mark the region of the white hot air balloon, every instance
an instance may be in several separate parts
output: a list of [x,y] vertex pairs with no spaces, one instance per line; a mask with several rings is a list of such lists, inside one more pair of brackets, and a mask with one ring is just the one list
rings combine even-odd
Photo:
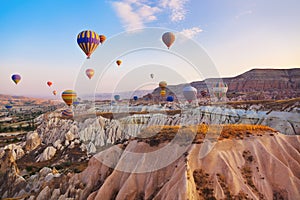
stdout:
[[190,103],[195,100],[197,99],[197,89],[191,86],[186,86],[185,88],[184,86],[182,93],[183,91],[183,95],[188,102]]

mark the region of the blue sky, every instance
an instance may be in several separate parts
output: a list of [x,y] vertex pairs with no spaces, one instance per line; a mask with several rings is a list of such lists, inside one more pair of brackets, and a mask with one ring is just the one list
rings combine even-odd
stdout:
[[[300,28],[299,24],[300,18],[300,2],[296,0],[200,0],[108,0],[104,1],[90,0],[85,3],[81,1],[67,0],[0,0],[0,38],[1,42],[0,51],[0,93],[19,95],[33,95],[48,96],[54,88],[60,93],[63,89],[73,88],[77,77],[87,62],[84,55],[76,43],[76,36],[81,30],[91,29],[110,38],[124,31],[138,28],[153,27],[162,27],[183,33],[197,42],[203,47],[215,64],[220,76],[234,76],[253,68],[262,67],[283,68],[300,67]],[[9,79],[12,73],[19,73],[23,76],[21,81],[17,86]],[[45,83],[49,80],[54,82],[53,88],[49,88]],[[112,88],[107,87],[98,91],[108,91]],[[186,81],[194,81],[193,77]],[[170,80],[172,84],[177,82]]]

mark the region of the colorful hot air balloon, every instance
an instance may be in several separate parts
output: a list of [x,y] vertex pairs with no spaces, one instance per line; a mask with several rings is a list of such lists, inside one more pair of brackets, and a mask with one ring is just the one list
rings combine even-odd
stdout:
[[70,106],[72,105],[73,101],[75,101],[75,100],[77,96],[76,92],[72,90],[65,90],[62,94],[62,98],[67,105]]
[[94,75],[95,71],[92,69],[87,69],[86,72],[86,74],[90,80]]
[[114,95],[114,99],[117,101],[121,100],[120,99],[120,95]]
[[121,60],[117,60],[116,63],[119,67],[122,63],[122,61]]
[[57,91],[55,89],[52,93],[54,94],[52,95],[56,95],[57,93]]
[[69,108],[64,110],[63,110],[61,114],[62,114],[62,117],[67,118],[72,118],[74,116],[73,111]]
[[166,99],[167,102],[173,102],[174,100],[173,96],[168,96]]
[[169,49],[174,42],[175,40],[175,35],[171,32],[167,32],[162,35],[162,40],[164,43],[168,48]]
[[154,77],[154,74],[150,74],[150,76],[153,80]]
[[162,81],[160,83],[159,81],[159,86],[163,91],[167,86],[167,82],[166,81]]
[[100,42],[100,38],[98,34],[93,31],[89,30],[87,30],[79,33],[77,37],[77,42],[80,47],[84,52],[87,56],[87,58],[90,58],[91,55],[95,50],[98,46]]
[[228,88],[227,84],[223,82],[219,82],[215,84],[214,84],[212,89],[214,96],[218,98],[219,100],[223,97],[225,97],[227,92]]
[[183,88],[183,95],[190,104],[192,101],[197,99],[197,89],[191,86],[187,86]]
[[99,34],[100,42],[102,45],[105,41],[106,40],[106,36],[104,35],[100,35]]
[[161,90],[160,93],[160,94],[163,98],[166,94],[166,91],[165,90]]
[[139,100],[138,99],[138,96],[134,96],[133,99],[135,101]]
[[15,75],[12,75],[11,79],[12,77],[12,80],[16,83],[14,84],[18,84],[20,82],[21,78],[22,77],[18,74],[13,74]]
[[47,84],[50,88],[51,87],[53,83],[50,81],[48,81]]

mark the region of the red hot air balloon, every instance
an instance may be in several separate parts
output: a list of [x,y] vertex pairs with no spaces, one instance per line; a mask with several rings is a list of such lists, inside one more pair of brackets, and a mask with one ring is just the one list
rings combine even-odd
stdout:
[[48,81],[47,84],[50,88],[51,87],[53,83],[50,81]]

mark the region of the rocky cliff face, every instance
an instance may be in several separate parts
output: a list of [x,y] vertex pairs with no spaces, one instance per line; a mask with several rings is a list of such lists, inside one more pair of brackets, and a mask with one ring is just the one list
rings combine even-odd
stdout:
[[[253,100],[276,99],[282,99],[300,97],[300,71],[299,67],[294,69],[253,69],[235,77],[229,78],[222,78],[223,82],[228,85],[228,98],[234,100]],[[191,86],[195,87],[198,91],[198,97],[201,98],[200,91],[204,90],[208,90],[208,86],[214,82],[218,81],[218,79],[209,78],[203,81],[192,82]],[[168,94],[176,94],[179,98],[183,98],[181,94],[182,90],[185,84],[173,86],[173,85],[168,86]],[[160,89],[157,88],[152,94],[157,97],[159,96]]]

